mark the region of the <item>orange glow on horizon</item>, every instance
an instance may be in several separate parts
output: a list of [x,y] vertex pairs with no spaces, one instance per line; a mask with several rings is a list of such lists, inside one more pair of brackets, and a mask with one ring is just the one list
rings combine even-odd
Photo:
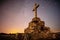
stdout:
[[7,33],[24,33],[24,31],[25,30],[21,29],[13,28],[15,29],[11,28],[13,29],[8,29]]

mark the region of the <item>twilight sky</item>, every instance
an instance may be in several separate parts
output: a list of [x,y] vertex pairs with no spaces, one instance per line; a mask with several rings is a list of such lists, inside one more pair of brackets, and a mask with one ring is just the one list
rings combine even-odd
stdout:
[[24,29],[28,27],[28,23],[31,21],[34,16],[34,12],[32,10],[35,2],[39,4],[40,5],[37,12],[38,13],[38,17],[43,21],[45,21],[45,26],[52,28],[51,29],[51,31],[56,31],[54,32],[59,31],[60,31],[60,2],[59,4],[60,1],[58,0],[2,0],[4,1],[0,1],[0,34],[1,32],[8,33],[16,33],[16,32],[20,33],[24,32]]

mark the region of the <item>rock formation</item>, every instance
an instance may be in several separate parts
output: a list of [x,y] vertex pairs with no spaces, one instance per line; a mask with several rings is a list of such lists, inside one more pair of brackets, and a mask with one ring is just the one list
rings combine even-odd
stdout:
[[28,26],[24,31],[24,33],[29,34],[30,34],[32,40],[36,40],[40,38],[48,38],[50,33],[50,28],[45,26],[45,22],[43,21],[38,17],[37,16],[37,9],[39,6],[39,5],[35,3],[34,9],[33,10],[35,15],[31,22],[30,22]]

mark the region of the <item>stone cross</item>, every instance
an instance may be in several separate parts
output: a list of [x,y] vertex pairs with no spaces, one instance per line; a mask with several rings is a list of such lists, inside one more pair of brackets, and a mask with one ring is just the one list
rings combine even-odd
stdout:
[[37,9],[39,6],[36,2],[33,9],[35,17],[37,17]]

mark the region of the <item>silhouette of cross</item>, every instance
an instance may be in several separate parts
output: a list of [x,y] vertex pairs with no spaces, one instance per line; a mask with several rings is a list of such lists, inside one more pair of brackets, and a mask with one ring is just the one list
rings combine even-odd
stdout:
[[36,2],[33,9],[35,17],[37,17],[37,9],[39,6]]

